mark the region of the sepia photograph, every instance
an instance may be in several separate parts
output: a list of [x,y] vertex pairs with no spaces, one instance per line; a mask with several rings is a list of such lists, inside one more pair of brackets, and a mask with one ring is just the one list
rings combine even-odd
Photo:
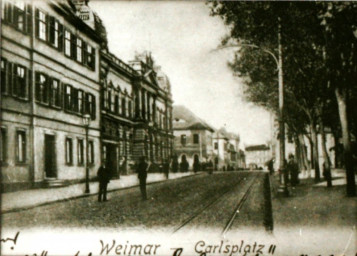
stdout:
[[1,79],[0,144],[1,191],[0,256],[98,256],[111,255],[142,256],[146,255],[169,256],[357,256],[357,207],[356,188],[357,166],[357,1],[286,1],[144,0],[1,0]]

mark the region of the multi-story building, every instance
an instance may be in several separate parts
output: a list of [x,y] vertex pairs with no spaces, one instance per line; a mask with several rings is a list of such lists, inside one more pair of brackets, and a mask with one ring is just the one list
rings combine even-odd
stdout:
[[227,132],[225,128],[221,128],[215,132],[213,136],[213,140],[215,159],[214,161],[216,169],[220,169],[227,170],[245,168],[245,164],[244,153],[243,151],[239,149],[239,145],[240,139],[239,135],[229,132]]
[[[1,167],[1,177],[4,188],[13,187],[31,187],[54,180],[83,180],[86,174],[85,163],[87,158],[90,165],[89,174],[93,177],[100,162],[99,156],[100,128],[99,101],[100,97],[99,76],[99,52],[101,45],[105,44],[106,38],[95,29],[101,26],[99,18],[92,12],[87,12],[88,18],[86,22],[76,15],[77,11],[76,6],[70,2],[64,1],[9,1],[3,0],[2,5],[1,36]],[[84,114],[90,114],[90,123],[88,128],[89,142],[86,146],[85,137],[86,130],[83,123]],[[85,156],[87,146],[89,154]]]
[[133,146],[132,155],[134,160],[138,160],[140,156],[145,155],[151,162],[160,164],[164,162],[168,162],[172,154],[173,139],[172,124],[172,103],[171,86],[168,77],[162,72],[160,67],[156,65],[150,53],[146,52],[136,55],[134,60],[128,63],[137,73],[133,84],[135,109],[134,114],[135,127],[133,137]]
[[247,146],[245,147],[246,163],[247,167],[252,168],[265,168],[268,161],[272,159],[272,152],[270,147],[264,144],[260,144],[262,145],[253,145]]
[[100,19],[88,6],[88,1],[7,1],[1,1],[2,7],[1,38],[1,170],[2,188],[6,191],[40,186],[61,185],[94,178],[97,170],[102,161],[106,163],[114,177],[130,172],[134,161],[144,154],[154,163],[168,162],[172,152],[173,139],[172,124],[172,97],[169,79],[154,62],[150,54],[137,55],[128,65],[109,52],[107,45],[106,30]]
[[212,137],[214,129],[184,106],[178,105],[174,106],[173,115],[173,127],[175,139],[174,140],[174,153],[177,158],[178,156],[178,162],[181,163],[185,158],[188,162],[190,167],[192,169],[194,160],[201,162],[205,162],[211,160],[213,161],[213,150]]
[[101,77],[102,97],[101,112],[102,120],[101,124],[102,144],[102,160],[112,172],[113,177],[119,177],[119,174],[128,174],[128,163],[132,161],[134,122],[134,98],[133,83],[137,73],[128,65],[112,54],[104,50],[101,53]]

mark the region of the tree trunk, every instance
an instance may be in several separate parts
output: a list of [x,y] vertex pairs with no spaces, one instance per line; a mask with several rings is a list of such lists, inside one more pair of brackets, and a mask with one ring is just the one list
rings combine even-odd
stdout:
[[320,180],[320,175],[319,160],[318,141],[316,129],[316,125],[313,121],[310,127],[311,129],[312,144],[313,148],[312,147],[313,154],[313,158],[312,160],[315,172],[315,183],[319,182]]
[[[304,168],[305,172],[310,173],[310,166],[308,162],[308,160],[306,148],[304,138],[302,134],[299,134],[298,137],[299,143],[300,141],[300,146],[301,158]],[[305,176],[307,176],[306,174]]]
[[334,158],[335,166],[333,167],[337,168],[341,168],[340,161],[340,156],[339,143],[339,139],[337,134],[338,133],[333,131],[334,143],[334,148],[335,156]]
[[355,179],[353,161],[351,149],[351,144],[349,131],[349,127],[347,115],[347,108],[346,99],[347,94],[346,89],[336,87],[335,92],[336,97],[338,105],[339,114],[341,125],[342,133],[342,137],[344,149],[344,157],[346,172],[346,181],[347,183],[346,188],[347,196],[356,196]]
[[324,160],[323,168],[324,176],[327,182],[327,187],[332,187],[331,167],[331,163],[326,146],[326,135],[324,129],[324,125],[321,119],[320,119],[319,123],[320,127],[321,141],[323,154]]

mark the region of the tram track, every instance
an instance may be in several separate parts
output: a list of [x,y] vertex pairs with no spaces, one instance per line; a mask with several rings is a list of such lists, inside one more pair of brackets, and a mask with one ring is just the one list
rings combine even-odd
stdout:
[[[212,208],[217,204],[219,204],[225,196],[231,192],[232,192],[243,182],[241,181],[250,180],[246,178],[248,177],[240,177],[240,179],[232,186],[215,198],[207,203],[193,214],[187,218],[177,227],[176,226],[175,230],[172,232],[175,233],[183,229],[191,224],[202,215],[207,211],[208,211]],[[234,211],[230,216],[223,229],[222,234],[227,232],[233,223],[238,211],[240,210],[244,203],[247,199],[254,184],[259,174],[257,173],[252,177],[247,190],[246,190],[236,206],[235,205]]]

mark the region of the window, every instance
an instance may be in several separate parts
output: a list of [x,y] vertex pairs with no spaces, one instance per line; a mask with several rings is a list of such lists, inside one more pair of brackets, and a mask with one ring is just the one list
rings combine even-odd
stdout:
[[103,98],[104,96],[103,103],[103,107],[104,109],[108,109],[109,107],[108,100],[109,102],[109,92],[106,88],[104,91]]
[[111,102],[110,106],[110,110],[111,112],[115,112],[115,98],[116,94],[115,96],[114,92],[111,93],[111,97],[110,104]]
[[49,103],[48,90],[48,80],[47,76],[41,73],[36,73],[36,100],[42,103],[48,104]]
[[71,111],[72,109],[72,89],[71,85],[66,85],[65,90],[65,109]]
[[82,61],[82,40],[78,38],[76,40],[76,60],[81,63],[82,63],[83,59]]
[[65,55],[69,56],[70,57],[72,56],[71,51],[72,53],[71,48],[71,33],[69,31],[65,30]]
[[73,150],[72,139],[70,138],[66,138],[65,143],[65,158],[66,164],[70,164],[69,165],[73,163]]
[[7,62],[6,60],[2,58],[1,61],[1,86],[0,84],[1,88],[1,94],[6,94],[8,91],[7,85],[8,87],[7,78]]
[[0,163],[2,163],[6,162],[6,160],[7,154],[6,156],[7,150],[7,136],[6,129],[2,127],[1,129],[0,140],[0,158]]
[[118,114],[119,112],[119,96],[117,95],[115,95],[115,113]]
[[124,97],[122,99],[122,115],[126,116],[124,115],[126,115],[126,101]]
[[83,100],[84,92],[82,90],[78,90],[77,96],[78,106],[78,112],[80,113],[84,113],[83,105],[84,101]]
[[199,134],[194,134],[193,137],[193,143],[195,144],[199,144]]
[[85,52],[85,65],[86,65],[93,70],[95,70],[95,49],[89,45],[87,45],[84,54]]
[[186,135],[182,134],[184,135],[181,135],[181,143],[184,147],[186,144]]
[[38,11],[38,18],[37,22],[38,30],[38,38],[43,40],[46,41],[47,39],[47,15],[43,12],[39,10]]
[[89,141],[88,144],[88,163],[90,164],[94,164],[94,145],[93,141]]
[[130,118],[132,114],[132,103],[130,100],[128,103],[128,117]]
[[31,6],[25,3],[25,1],[10,1],[2,1],[2,19],[9,24],[13,26],[17,29],[23,32],[30,32],[31,30]]
[[16,1],[14,5],[14,21],[17,29],[24,31],[25,29],[25,17],[26,9],[25,2],[23,1]]
[[56,79],[52,79],[51,82],[51,86],[50,101],[52,106],[60,107],[60,99],[61,95],[60,90],[60,85],[58,80]]
[[49,29],[49,43],[56,48],[59,48],[59,39],[60,27],[59,23],[55,18],[51,17],[50,16]]
[[218,147],[218,143],[216,141],[214,144],[214,149],[216,149],[217,151]]
[[83,165],[84,163],[84,144],[83,139],[78,139],[77,149],[78,151],[78,165]]
[[26,132],[22,130],[17,130],[16,133],[16,161],[19,163],[25,163],[26,161]]
[[95,119],[95,97],[91,94],[87,93],[86,96],[86,113],[90,114],[92,119]]
[[20,98],[26,98],[27,96],[26,76],[26,68],[19,65],[15,65],[14,74],[14,80],[13,91],[13,95],[16,96]]

